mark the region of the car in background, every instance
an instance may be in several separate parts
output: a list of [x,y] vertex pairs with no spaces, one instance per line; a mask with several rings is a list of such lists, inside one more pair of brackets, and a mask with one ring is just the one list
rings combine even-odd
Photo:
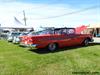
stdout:
[[28,32],[21,32],[21,33],[15,36],[14,37],[12,41],[14,43],[19,43],[20,42],[20,38],[18,37],[22,36],[27,35],[30,33]]
[[10,32],[7,36],[8,43],[9,42],[13,42],[14,38],[20,35],[22,33],[20,32]]
[[66,47],[67,46],[82,45],[87,46],[89,43],[90,42],[94,41],[92,39],[92,35],[90,34],[76,34],[75,28],[55,28],[53,29],[48,29],[34,33],[34,35],[29,35],[31,36],[25,35],[27,36],[22,36],[20,37],[21,41],[20,39],[20,45],[29,46],[27,47],[34,48],[34,47],[37,48],[46,48],[51,51],[53,51],[59,48]]
[[96,37],[100,37],[100,34],[97,34]]

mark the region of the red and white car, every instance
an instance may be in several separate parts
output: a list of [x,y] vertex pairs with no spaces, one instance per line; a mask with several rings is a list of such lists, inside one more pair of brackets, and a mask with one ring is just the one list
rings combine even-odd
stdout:
[[68,46],[80,45],[84,45],[85,46],[89,44],[89,42],[94,41],[92,39],[92,35],[88,34],[76,34],[75,28],[55,28],[53,29],[48,29],[41,31],[37,32],[32,35],[21,36],[20,39],[20,45],[28,46],[31,47],[42,48],[46,48],[51,51],[53,51],[57,49],[58,48],[60,48]]

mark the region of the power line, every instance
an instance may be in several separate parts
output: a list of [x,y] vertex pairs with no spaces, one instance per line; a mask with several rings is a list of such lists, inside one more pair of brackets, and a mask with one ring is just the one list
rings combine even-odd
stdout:
[[31,8],[31,10],[34,9],[40,9],[51,5],[59,3],[58,1],[60,0],[54,0],[53,2],[45,3],[44,2],[42,6],[39,6]]
[[[47,7],[51,5],[59,3],[58,1],[60,0],[54,0],[53,2],[43,3],[42,2],[43,5],[30,8],[24,9],[22,9],[26,11],[29,10],[27,11],[32,10],[34,9],[35,10]],[[19,13],[18,11],[18,14],[22,12],[21,10]],[[37,4],[38,6],[38,3]]]
[[50,16],[45,18],[39,18],[35,20],[49,19],[60,17],[70,15],[79,13],[87,11],[92,9],[99,8],[100,6],[94,6],[86,8],[76,11],[75,11],[68,13],[63,14],[54,16]]
[[[45,3],[41,6],[33,7],[29,9],[30,8],[26,9],[23,9],[24,11],[23,10],[24,20],[26,26],[26,22],[25,11],[29,10],[27,11],[35,9],[39,9],[49,6],[53,4],[57,4],[59,0],[54,0],[53,2]],[[16,13],[18,14],[22,13],[22,11],[18,12]]]

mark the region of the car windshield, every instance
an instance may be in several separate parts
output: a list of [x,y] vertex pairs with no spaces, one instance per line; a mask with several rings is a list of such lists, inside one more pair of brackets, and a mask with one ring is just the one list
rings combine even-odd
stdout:
[[26,35],[30,33],[28,32],[24,33],[21,33],[20,36]]
[[18,36],[22,33],[17,32],[19,33],[16,32],[12,32],[14,33],[8,33],[8,36]]
[[20,35],[22,33],[13,33],[10,35],[17,36],[15,35]]

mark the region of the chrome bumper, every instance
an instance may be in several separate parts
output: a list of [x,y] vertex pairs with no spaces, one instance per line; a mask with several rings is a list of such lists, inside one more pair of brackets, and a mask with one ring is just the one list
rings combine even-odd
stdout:
[[20,46],[32,48],[36,48],[37,44],[28,44],[20,43]]

